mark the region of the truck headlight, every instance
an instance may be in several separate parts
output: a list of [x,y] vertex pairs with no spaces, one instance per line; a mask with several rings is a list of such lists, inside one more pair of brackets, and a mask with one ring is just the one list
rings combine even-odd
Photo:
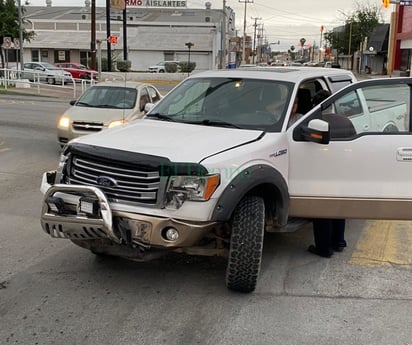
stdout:
[[213,193],[214,193],[220,182],[220,174],[213,174],[215,175],[199,176],[171,176],[166,192],[167,200],[167,206],[171,206],[179,209],[186,200],[195,201],[205,201],[209,200]]
[[67,165],[70,164],[70,155],[67,155],[63,152],[60,156],[59,163],[56,172],[56,176],[55,183],[61,183],[63,175],[66,175],[70,169],[70,166]]

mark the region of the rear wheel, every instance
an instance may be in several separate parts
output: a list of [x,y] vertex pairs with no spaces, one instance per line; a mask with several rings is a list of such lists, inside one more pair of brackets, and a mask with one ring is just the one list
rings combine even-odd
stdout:
[[265,208],[264,201],[261,197],[253,196],[248,196],[241,200],[234,212],[231,234],[229,255],[226,273],[226,286],[230,289],[242,292],[251,292],[255,289],[260,270],[262,256],[265,218]]
[[52,77],[47,77],[47,83],[50,84],[55,84],[55,79]]

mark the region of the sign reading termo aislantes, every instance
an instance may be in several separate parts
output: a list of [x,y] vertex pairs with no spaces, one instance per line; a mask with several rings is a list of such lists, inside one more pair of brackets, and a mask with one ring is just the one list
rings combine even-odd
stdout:
[[130,7],[131,6],[151,7],[155,7],[172,8],[177,7],[181,8],[183,7],[187,7],[187,1],[183,0],[177,1],[179,0],[125,0],[126,6]]

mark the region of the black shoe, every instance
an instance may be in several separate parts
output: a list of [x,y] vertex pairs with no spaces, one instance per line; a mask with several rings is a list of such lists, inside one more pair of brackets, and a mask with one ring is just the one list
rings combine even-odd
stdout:
[[325,252],[319,251],[314,245],[310,245],[308,248],[308,251],[313,254],[323,257],[327,258],[331,258],[331,257],[333,254],[333,252],[329,250],[330,251]]
[[344,239],[343,241],[339,241],[338,243],[333,245],[332,247],[334,251],[338,252],[342,252],[347,245],[346,241]]

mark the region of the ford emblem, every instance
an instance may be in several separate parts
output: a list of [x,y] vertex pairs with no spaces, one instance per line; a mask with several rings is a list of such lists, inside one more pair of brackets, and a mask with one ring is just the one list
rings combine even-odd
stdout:
[[104,176],[98,176],[96,180],[97,184],[104,187],[114,187],[118,186],[118,184],[116,180],[110,177]]

